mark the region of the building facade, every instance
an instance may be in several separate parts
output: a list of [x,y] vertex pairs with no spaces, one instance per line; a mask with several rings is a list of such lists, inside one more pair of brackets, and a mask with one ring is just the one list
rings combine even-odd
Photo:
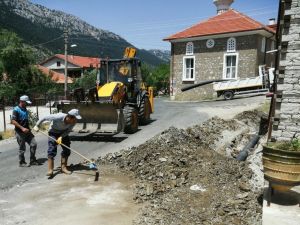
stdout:
[[185,100],[189,101],[194,100],[212,99],[216,96],[211,85],[202,86],[185,92],[181,92],[181,88],[204,81],[210,80],[227,79],[237,79],[258,76],[258,65],[274,66],[274,59],[273,54],[266,54],[266,52],[275,48],[275,31],[274,26],[266,26],[234,10],[230,9],[225,5],[233,2],[231,1],[213,1],[216,3],[222,3],[222,7],[218,7],[218,15],[176,34],[175,34],[163,40],[171,42],[171,64],[170,87],[171,98],[177,100]]
[[[87,57],[68,55],[68,62],[67,67],[68,73],[68,77],[73,78],[78,78],[82,77],[85,71],[93,70],[94,69],[98,67],[100,63],[100,58]],[[60,54],[56,54],[43,62],[39,65],[47,68],[49,68],[48,69],[58,73],[64,74],[65,68],[65,56]]]

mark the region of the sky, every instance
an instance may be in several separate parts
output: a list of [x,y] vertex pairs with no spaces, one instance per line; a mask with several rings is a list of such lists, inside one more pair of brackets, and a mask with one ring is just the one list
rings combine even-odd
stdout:
[[[212,0],[130,0],[126,1],[122,0],[30,0],[31,2],[39,4],[51,9],[59,10],[76,16],[96,27],[101,29],[108,30],[121,36],[138,48],[149,49],[155,49],[170,50],[170,43],[162,41],[162,39],[187,28],[203,20],[216,15],[216,8]],[[231,7],[267,25],[270,18],[277,18],[279,0],[235,0]]]

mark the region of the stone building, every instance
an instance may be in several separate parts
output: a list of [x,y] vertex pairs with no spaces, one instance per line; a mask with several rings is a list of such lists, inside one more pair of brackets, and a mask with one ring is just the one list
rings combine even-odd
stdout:
[[281,40],[279,48],[280,52],[279,65],[277,72],[278,76],[278,82],[276,94],[276,107],[272,137],[273,140],[290,140],[295,137],[300,137],[300,35],[299,37],[300,29],[300,0],[284,0],[281,4],[280,34],[280,38]]
[[208,85],[185,92],[181,92],[181,88],[207,80],[222,79],[234,79],[252,77],[258,76],[258,65],[267,65],[273,68],[273,54],[266,54],[267,51],[274,49],[275,43],[275,32],[276,27],[274,18],[272,24],[264,25],[245,15],[237,11],[230,8],[234,0],[213,0],[217,7],[218,15],[201,22],[187,29],[163,39],[171,43],[171,71],[170,84],[171,98],[178,100],[193,100],[210,99],[215,96],[212,85]]

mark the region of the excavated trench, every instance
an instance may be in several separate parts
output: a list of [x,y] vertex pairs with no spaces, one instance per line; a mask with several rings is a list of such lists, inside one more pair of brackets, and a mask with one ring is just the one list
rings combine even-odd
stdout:
[[254,151],[247,162],[238,162],[235,158],[239,152],[247,143],[252,135],[258,130],[260,117],[257,111],[243,113],[231,120],[225,120],[215,117],[202,124],[183,130],[172,127],[139,146],[106,156],[97,160],[100,165],[117,165],[124,175],[135,177],[134,192],[134,199],[136,203],[148,203],[143,206],[137,219],[134,220],[133,225],[172,224],[177,225],[181,224],[252,225],[261,224],[262,213],[261,196],[262,198],[263,179],[259,164],[261,153]]

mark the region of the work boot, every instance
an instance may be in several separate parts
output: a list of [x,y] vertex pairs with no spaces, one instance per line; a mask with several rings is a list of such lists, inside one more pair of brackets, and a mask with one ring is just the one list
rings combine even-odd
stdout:
[[68,175],[72,174],[70,173],[72,172],[67,169],[67,165],[68,157],[61,157],[61,172],[66,174]]
[[50,158],[48,158],[48,169],[47,176],[53,176],[54,161],[54,159]]
[[42,165],[36,160],[31,160],[30,162],[30,166],[37,166]]
[[19,167],[27,167],[27,163],[23,160],[19,162]]

